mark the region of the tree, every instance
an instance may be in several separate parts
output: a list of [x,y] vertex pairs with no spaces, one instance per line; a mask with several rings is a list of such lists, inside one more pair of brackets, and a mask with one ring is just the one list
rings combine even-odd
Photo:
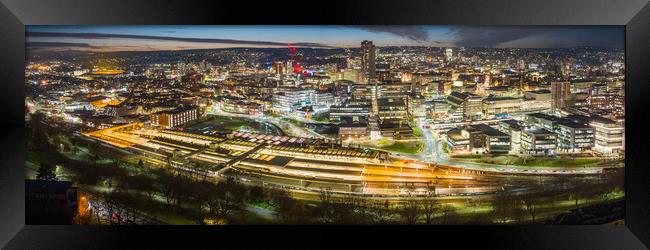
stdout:
[[410,199],[405,202],[407,203],[403,205],[403,206],[400,212],[400,215],[402,219],[405,224],[413,225],[416,224],[419,218],[420,214],[420,207],[417,200],[411,199]]
[[509,212],[510,214],[512,205],[511,203],[511,194],[509,190],[504,188],[503,190],[497,193],[493,202],[493,212],[496,218],[498,223],[506,223],[509,217]]
[[456,216],[457,216],[455,207],[454,207],[451,205],[443,205],[441,209],[442,214],[441,218],[442,218],[441,224],[451,224],[456,223]]
[[53,135],[52,138],[52,144],[54,149],[56,149],[56,151],[63,151],[63,145],[62,141],[60,137],[60,135]]
[[88,150],[93,153],[90,160],[97,161],[100,159],[99,156],[99,151],[103,148],[100,143],[99,141],[88,142]]
[[615,172],[606,174],[605,176],[606,180],[606,187],[608,188],[607,192],[603,195],[603,200],[607,201],[611,198],[610,194],[611,194],[618,191],[624,187],[625,185],[625,178],[624,171],[617,171]]
[[308,224],[311,216],[310,217],[310,212],[307,208],[303,202],[297,201],[295,202],[294,202],[292,206],[287,212],[282,214],[283,215],[283,219],[286,223],[295,224]]
[[76,177],[77,179],[80,183],[93,185],[97,183],[99,181],[100,177],[100,171],[101,166],[91,163],[80,163],[78,162],[73,165],[70,167],[74,167],[78,172],[77,176]]
[[341,202],[332,203],[333,222],[337,224],[356,224],[360,222],[358,217],[355,212],[358,205],[358,199],[351,195],[346,195]]
[[372,220],[372,212],[370,208],[370,204],[368,200],[364,198],[359,198],[361,199],[357,199],[356,205],[356,209],[355,210],[358,220],[357,222],[360,224],[369,224]]
[[293,204],[293,202],[287,190],[282,189],[271,189],[269,193],[269,197],[273,204],[278,207],[281,211],[290,209]]
[[153,199],[153,195],[155,191],[154,183],[152,179],[146,176],[142,175],[135,175],[137,176],[133,176],[126,179],[129,183],[128,186],[132,187],[137,190],[146,193],[147,197],[151,200]]
[[375,215],[375,223],[380,224],[386,224],[390,223],[393,217],[393,212],[391,208],[390,204],[388,200],[384,200],[384,202],[376,202],[372,205]]
[[509,202],[511,202],[513,207],[511,212],[513,220],[514,221],[518,224],[522,224],[523,221],[527,211],[525,209],[522,200],[514,199],[513,199]]
[[522,201],[524,211],[530,216],[532,224],[533,222],[534,224],[538,213],[538,206],[539,200],[535,199],[533,195],[531,194],[525,194]]
[[30,140],[28,141],[32,142],[33,147],[37,150],[46,150],[49,146],[49,132],[48,134],[49,127],[46,120],[45,113],[37,112],[32,115],[30,120],[28,124],[29,129],[28,129]]
[[572,195],[574,199],[575,203],[575,207],[578,208],[580,198],[587,198],[582,196],[586,196],[585,192],[589,190],[588,189],[585,185],[587,183],[583,183],[575,186],[572,191]]
[[215,206],[210,209],[212,215],[218,218],[225,219],[235,211],[240,209],[239,204],[235,200],[232,195],[226,192],[222,192],[217,195],[221,196],[217,198],[213,204]]
[[219,197],[221,197],[223,192],[217,189],[215,183],[205,182],[202,184],[205,185],[204,194],[203,200],[208,209],[207,213],[214,216],[218,213],[216,212],[218,206],[217,204],[219,200]]
[[115,206],[114,195],[115,191],[111,189],[110,188],[107,192],[102,194],[102,197],[104,201],[108,216],[109,224],[112,225],[114,224],[113,215],[115,210]]
[[322,223],[330,223],[332,222],[334,217],[332,204],[331,197],[331,193],[330,189],[321,189],[319,193],[319,198],[320,202],[318,205],[317,209],[319,221]]
[[264,201],[265,196],[264,189],[261,187],[259,186],[255,186],[249,189],[248,197],[248,200],[252,202],[256,202],[258,203]]
[[428,197],[429,198],[421,202],[421,209],[423,216],[424,214],[425,223],[429,225],[433,223],[434,216],[437,214],[440,209],[440,207],[437,203],[437,201],[432,198]]
[[56,178],[54,165],[53,167],[52,165],[42,162],[38,170],[37,179],[48,180],[55,180]]
[[161,192],[165,198],[166,204],[169,206],[173,204],[175,198],[174,194],[175,188],[175,183],[176,183],[173,177],[164,171],[164,169],[157,169],[156,173],[158,177],[156,185]]

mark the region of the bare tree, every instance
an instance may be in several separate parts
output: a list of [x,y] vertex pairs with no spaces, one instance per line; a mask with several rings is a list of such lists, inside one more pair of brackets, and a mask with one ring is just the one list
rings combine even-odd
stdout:
[[309,224],[310,222],[310,212],[309,210],[303,202],[297,201],[295,202],[294,202],[291,208],[286,212],[284,217],[283,218],[284,221],[291,224]]
[[442,218],[441,224],[445,225],[448,224],[453,224],[457,222],[456,220],[457,220],[456,208],[451,205],[447,204],[441,207],[441,215],[442,213],[441,220]]
[[400,215],[404,223],[407,224],[413,225],[417,223],[420,216],[420,205],[419,205],[417,200],[413,199],[410,199],[406,201],[406,202],[403,206],[400,212]]
[[523,206],[523,200],[514,199],[509,202],[512,203],[512,210],[511,208],[512,219],[518,224],[522,224],[526,215],[526,212],[524,207]]
[[440,211],[440,207],[437,202],[433,197],[427,197],[427,199],[421,202],[421,210],[425,220],[425,224],[429,225],[432,224],[436,214]]
[[103,197],[102,197],[104,201],[105,207],[107,211],[108,216],[109,224],[113,225],[113,214],[115,209],[113,195],[114,191],[110,189],[109,190],[108,192],[103,194]]
[[505,223],[508,221],[512,206],[511,199],[511,194],[509,190],[504,188],[503,190],[497,193],[493,201],[493,212],[498,223]]
[[331,193],[330,189],[321,189],[319,193],[319,198],[320,202],[317,209],[318,211],[318,216],[321,223],[331,223],[333,220],[334,215],[333,214],[333,207],[331,197]]
[[368,200],[364,198],[359,198],[358,200],[357,198],[356,212],[358,219],[359,217],[358,223],[363,224],[368,224],[371,222],[372,218],[371,210],[370,208],[370,204]]
[[339,224],[354,224],[358,223],[358,219],[355,214],[355,210],[357,205],[356,203],[357,201],[355,197],[351,195],[347,195],[342,198],[340,202],[333,203],[333,207],[334,223]]
[[374,202],[372,206],[376,216],[375,217],[375,223],[380,224],[386,224],[390,223],[393,217],[393,213],[392,208],[388,200],[384,200],[384,202]]
[[539,200],[535,198],[532,194],[526,193],[522,198],[523,208],[526,213],[530,216],[532,224],[536,222],[536,218],[538,214],[539,202]]

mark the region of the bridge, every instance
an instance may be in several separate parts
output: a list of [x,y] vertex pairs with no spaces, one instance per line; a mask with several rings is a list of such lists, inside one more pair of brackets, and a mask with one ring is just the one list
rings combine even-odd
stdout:
[[236,165],[238,164],[249,156],[256,153],[263,148],[267,146],[267,144],[263,143],[261,143],[253,148],[231,159],[225,163],[220,163],[225,165],[224,166],[224,167],[215,172],[217,175],[221,174],[231,167]]

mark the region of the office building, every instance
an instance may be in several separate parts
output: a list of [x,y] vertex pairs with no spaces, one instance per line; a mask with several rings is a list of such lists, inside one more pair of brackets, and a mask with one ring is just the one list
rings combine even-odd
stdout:
[[584,124],[565,118],[561,118],[541,113],[526,114],[526,121],[530,124],[556,133],[558,138],[557,147],[560,150],[564,152],[578,152],[584,150],[591,149],[594,145],[594,129],[588,125]]
[[551,89],[552,105],[552,109],[554,112],[565,107],[566,107],[566,103],[569,96],[570,92],[569,82],[551,82]]
[[164,128],[168,129],[173,128],[191,121],[193,121],[199,118],[199,112],[197,107],[189,106],[191,107],[185,107],[179,108],[169,111],[163,111],[155,113],[150,115],[150,120],[151,126]]
[[470,149],[469,142],[469,136],[464,136],[463,134],[463,130],[460,128],[455,128],[450,130],[446,132],[447,138],[447,144],[451,154],[466,152],[469,152],[469,147]]
[[618,123],[612,120],[604,118],[598,117],[592,117],[590,124],[595,130],[595,145],[594,149],[599,152],[604,153],[620,153],[624,148],[624,125]]
[[490,117],[520,112],[521,108],[521,99],[517,98],[509,97],[501,97],[489,96],[483,100],[483,113],[486,117]]
[[509,152],[511,147],[510,136],[502,132],[487,125],[483,124],[476,124],[474,125],[470,125],[464,130],[469,134],[469,139],[470,151],[482,151],[490,153],[505,153]]
[[497,129],[502,132],[510,136],[511,144],[510,152],[516,154],[521,153],[521,133],[524,128],[522,122],[515,120],[503,120],[499,122]]
[[556,149],[557,141],[557,135],[554,133],[545,129],[537,127],[532,127],[524,129],[521,133],[521,147],[522,153],[526,154],[535,155],[544,155],[553,153]]
[[377,99],[378,113],[379,117],[382,121],[385,120],[404,120],[409,118],[409,114],[407,104],[403,99],[398,99],[387,98],[383,99]]
[[364,82],[366,83],[370,82],[371,79],[375,79],[376,75],[376,62],[375,64],[376,56],[376,48],[371,41],[364,40],[361,44],[361,48],[362,52],[361,58],[362,70],[364,78]]
[[524,98],[530,100],[530,99],[534,100],[543,101],[548,101],[552,100],[552,96],[551,91],[547,90],[536,90],[534,91],[530,91],[524,92]]
[[543,113],[533,113],[529,114],[526,114],[525,119],[525,120],[528,124],[542,128],[551,131],[555,130],[555,123],[558,119],[557,117]]
[[448,146],[452,151],[452,153],[460,153],[464,152],[473,153],[493,153],[497,154],[502,153],[508,153],[511,149],[511,136],[484,124],[477,124],[475,125],[470,125],[464,128],[453,129],[447,132],[447,140]]
[[454,91],[447,97],[447,101],[451,109],[457,111],[462,114],[464,120],[473,120],[480,119],[483,113],[482,108],[482,97],[468,93],[463,93]]
[[555,131],[557,135],[558,141],[557,146],[559,150],[566,152],[579,152],[583,150],[591,149],[594,145],[595,139],[594,132],[594,128],[587,125],[578,123],[565,119],[561,119],[557,121],[557,125]]
[[390,140],[394,139],[398,140],[403,139],[410,139],[414,137],[413,130],[407,123],[395,122],[384,122],[379,125],[382,137]]
[[361,118],[366,118],[370,115],[371,109],[371,105],[351,105],[345,104],[347,105],[335,105],[330,107],[329,118],[333,121],[339,121],[343,118],[348,117],[358,120]]
[[218,105],[221,110],[227,112],[240,114],[257,115],[262,115],[264,111],[264,105],[256,103],[251,102],[246,99],[228,96],[219,97],[217,102],[215,102],[215,105]]
[[331,105],[335,104],[334,96],[330,93],[324,92],[318,92],[312,89],[289,89],[284,92],[273,96],[272,105],[273,108],[281,112],[290,113],[302,109],[307,106],[311,106],[314,112],[318,113],[319,112],[327,111]]
[[453,60],[453,49],[451,48],[446,48],[444,53],[445,57],[445,61],[448,62],[454,61]]
[[343,141],[351,139],[358,139],[363,138],[368,136],[369,134],[368,124],[366,123],[359,123],[351,122],[349,123],[341,123],[339,126],[339,132],[338,132],[340,141]]

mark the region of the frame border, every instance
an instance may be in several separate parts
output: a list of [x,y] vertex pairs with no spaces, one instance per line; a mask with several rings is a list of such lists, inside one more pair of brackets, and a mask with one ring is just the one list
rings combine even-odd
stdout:
[[[169,247],[175,237],[188,237],[206,242],[249,234],[263,235],[274,242],[290,231],[309,240],[322,240],[323,235],[351,229],[339,227],[259,226],[210,228],[182,227],[120,227],[24,226],[24,159],[25,155],[24,120],[24,93],[25,25],[192,24],[389,24],[502,25],[624,25],[626,30],[626,131],[633,136],[626,136],[626,226],[492,226],[488,227],[470,226],[397,227],[387,230],[392,227],[364,227],[365,233],[376,233],[375,237],[395,238],[395,234],[405,237],[422,236],[426,239],[457,237],[466,241],[467,237],[480,244],[479,239],[502,248],[529,248],[594,249],[610,248],[627,249],[646,249],[650,242],[650,182],[646,181],[650,174],[647,166],[650,161],[650,132],[647,128],[650,124],[650,88],[645,84],[650,84],[650,58],[650,7],[647,0],[610,1],[604,0],[533,0],[525,2],[511,0],[477,1],[466,0],[429,2],[416,0],[406,1],[370,0],[338,2],[269,1],[256,3],[240,1],[218,2],[196,1],[163,1],[144,0],[135,2],[122,0],[108,1],[61,0],[57,1],[15,0],[0,0],[0,62],[0,82],[4,83],[0,96],[1,114],[3,127],[0,176],[0,214],[4,218],[0,225],[0,245],[11,249],[34,248],[70,248],[133,247],[129,243],[141,240],[156,241],[163,246]],[[247,243],[269,243],[261,240]]]

